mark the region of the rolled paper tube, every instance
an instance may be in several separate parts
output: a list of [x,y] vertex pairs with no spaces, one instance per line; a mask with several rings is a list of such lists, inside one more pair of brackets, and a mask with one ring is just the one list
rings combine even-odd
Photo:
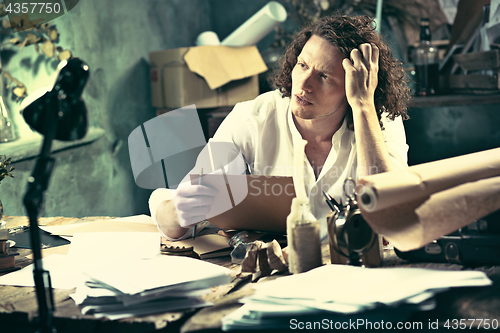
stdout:
[[201,33],[200,33],[197,38],[195,43],[197,46],[208,45],[220,45],[220,41],[218,36],[215,32],[211,31],[206,31]]
[[410,201],[374,212],[366,212],[361,208],[363,216],[375,232],[383,236],[397,248],[403,252],[420,248],[438,238],[451,233],[491,213],[500,209],[500,176],[465,183],[433,194],[427,198],[422,198]]
[[414,200],[423,199],[437,192],[465,183],[500,175],[500,148],[493,149],[446,159],[412,166],[406,169],[394,171],[363,177],[358,182],[358,203],[365,212],[373,212]]
[[227,37],[223,40],[221,44],[227,46],[245,46],[254,45],[258,42],[273,30],[275,26],[285,21],[287,17],[287,12],[283,5],[276,1],[271,1],[262,8]]
[[500,176],[497,176],[460,185],[431,195],[430,199],[425,202],[415,210],[415,212],[424,230],[424,238],[423,242],[427,243],[439,237],[455,231],[499,209],[500,209]]

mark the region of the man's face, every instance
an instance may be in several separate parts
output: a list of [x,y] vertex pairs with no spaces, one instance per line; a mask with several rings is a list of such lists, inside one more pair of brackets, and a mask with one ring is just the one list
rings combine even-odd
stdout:
[[332,45],[326,40],[320,37],[313,35],[306,43],[298,57],[297,62],[292,72],[291,110],[295,116],[304,119],[313,119],[322,118],[333,114],[339,112],[343,115],[346,109],[347,103],[345,92],[345,72],[342,65],[342,61],[344,56],[337,47]]

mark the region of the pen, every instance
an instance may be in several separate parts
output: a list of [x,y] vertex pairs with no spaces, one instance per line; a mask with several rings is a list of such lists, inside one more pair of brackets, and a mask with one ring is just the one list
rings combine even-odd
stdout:
[[332,210],[333,211],[337,213],[340,213],[340,210],[339,205],[336,200],[327,193],[324,191],[323,190],[323,195],[325,196],[327,204]]
[[[198,180],[198,185],[202,185],[203,168],[202,167]],[[194,240],[196,236],[197,224],[195,224],[193,228],[192,237],[193,241]]]

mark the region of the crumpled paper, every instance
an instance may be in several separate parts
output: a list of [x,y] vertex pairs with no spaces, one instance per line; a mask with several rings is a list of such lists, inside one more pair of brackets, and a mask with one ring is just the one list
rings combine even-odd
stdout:
[[283,253],[279,244],[276,240],[266,243],[258,240],[248,244],[246,254],[241,266],[241,273],[253,273],[252,281],[255,281],[262,277],[269,276],[274,273],[283,272],[287,270],[288,266],[284,258]]

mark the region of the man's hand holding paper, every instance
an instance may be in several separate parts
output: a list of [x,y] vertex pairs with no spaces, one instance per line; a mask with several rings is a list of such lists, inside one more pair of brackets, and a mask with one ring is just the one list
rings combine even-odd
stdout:
[[179,225],[182,227],[189,227],[206,219],[206,215],[210,212],[215,197],[218,191],[212,187],[201,185],[193,185],[187,182],[185,182],[180,184],[176,191],[174,192],[173,199],[179,221]]

